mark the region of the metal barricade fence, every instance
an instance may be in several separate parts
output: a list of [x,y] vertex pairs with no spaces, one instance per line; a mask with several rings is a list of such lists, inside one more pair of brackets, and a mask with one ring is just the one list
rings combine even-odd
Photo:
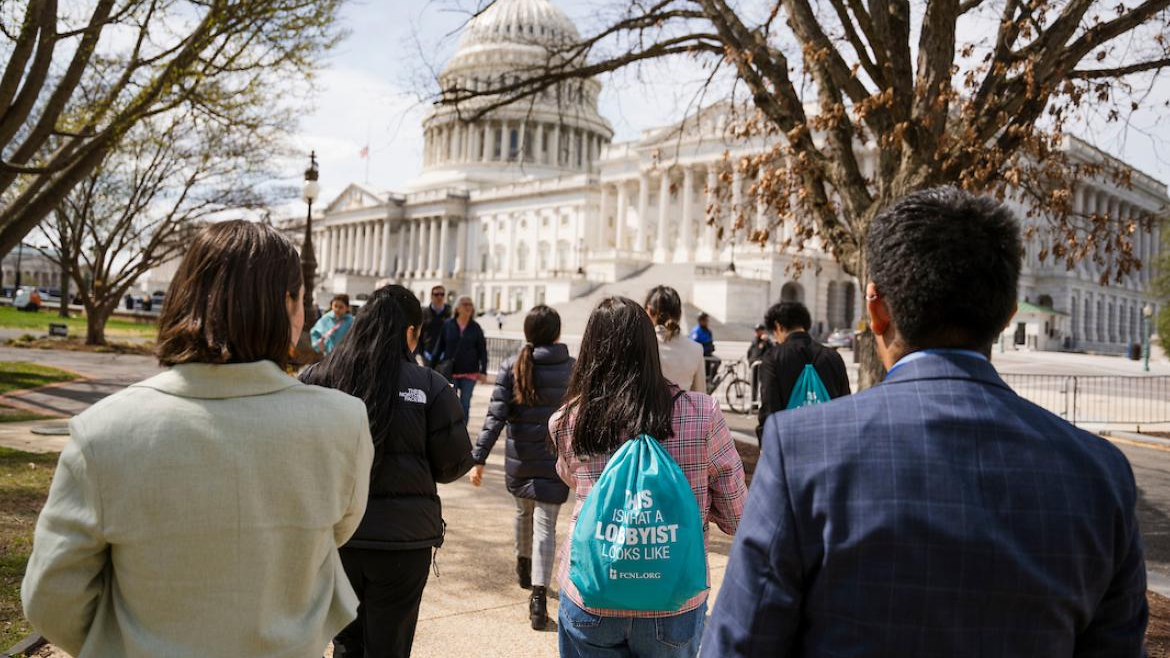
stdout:
[[1072,376],[1006,374],[1001,377],[1014,390],[1023,397],[1075,424],[1085,423],[1098,424],[1153,424],[1170,423],[1170,376],[1110,376],[1106,375]]
[[[1170,376],[1047,375],[1043,374],[1000,374],[1005,383],[1023,398],[1075,424],[1133,425],[1170,423]],[[752,412],[758,411],[761,402],[759,386],[753,389]],[[753,381],[758,377],[760,361],[750,365],[749,380]]]
[[492,337],[485,338],[488,357],[488,376],[495,376],[498,372],[501,364],[505,359],[518,353],[525,342],[518,339]]

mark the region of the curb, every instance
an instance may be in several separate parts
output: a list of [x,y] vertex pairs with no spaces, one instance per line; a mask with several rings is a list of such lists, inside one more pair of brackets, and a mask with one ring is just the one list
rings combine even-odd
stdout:
[[28,655],[31,652],[42,647],[47,644],[47,640],[41,635],[35,633],[28,636],[16,644],[0,654],[0,658],[15,658]]
[[1138,433],[1118,430],[1102,430],[1098,432],[1102,437],[1120,442],[1143,447],[1166,450],[1170,450],[1170,440]]

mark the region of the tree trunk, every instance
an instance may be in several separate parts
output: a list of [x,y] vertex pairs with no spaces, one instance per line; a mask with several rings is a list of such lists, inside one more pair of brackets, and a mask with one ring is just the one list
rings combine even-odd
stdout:
[[99,346],[106,345],[105,329],[109,318],[117,304],[116,299],[114,303],[96,304],[86,304],[86,320],[87,324],[86,345]]
[[[59,316],[65,318],[69,318],[69,296],[70,272],[68,266],[63,264],[61,271],[60,295]],[[63,263],[67,259],[62,259]]]

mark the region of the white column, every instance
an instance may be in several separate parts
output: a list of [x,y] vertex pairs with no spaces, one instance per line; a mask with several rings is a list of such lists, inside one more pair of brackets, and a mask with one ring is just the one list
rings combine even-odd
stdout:
[[508,122],[501,122],[501,129],[500,144],[501,162],[507,162],[509,158],[508,148],[510,142],[510,138],[509,134],[510,130]]
[[362,224],[363,231],[362,254],[363,261],[361,274],[369,276],[372,267],[371,248],[374,241],[374,225],[368,222]]
[[380,243],[380,224],[376,222],[367,223],[368,260],[365,273],[368,275],[376,275],[377,267],[377,247]]
[[324,275],[328,272],[329,264],[329,251],[328,228],[323,228],[315,232],[317,236],[314,238],[316,251],[319,254],[317,271],[319,275]]
[[513,273],[516,261],[516,249],[517,245],[515,232],[516,228],[516,219],[514,215],[507,215],[506,220],[507,225],[506,232],[506,252],[507,256],[504,270],[509,276]]
[[437,261],[438,223],[438,218],[432,218],[428,223],[427,264],[427,270],[430,276],[437,276],[439,265]]
[[658,218],[656,241],[654,252],[654,260],[658,262],[665,262],[669,260],[667,224],[670,201],[670,175],[668,170],[663,169],[660,176]]
[[626,224],[626,220],[628,212],[628,197],[627,182],[623,180],[617,182],[617,210],[615,218],[615,245],[618,250],[627,250],[629,246],[625,235],[627,230]]
[[634,249],[639,252],[644,252],[647,248],[647,241],[648,223],[647,223],[649,191],[649,180],[647,172],[642,171],[639,175],[638,180],[638,197],[636,234]]
[[331,254],[330,262],[332,271],[335,271],[342,267],[343,241],[343,233],[340,227],[335,226],[330,229],[332,235],[330,248]]
[[527,121],[521,121],[518,137],[518,151],[517,158],[519,162],[523,163],[527,161],[526,150],[527,128]]
[[561,166],[561,135],[560,124],[558,123],[554,125],[553,138],[551,144],[551,161],[554,166]]
[[592,245],[595,250],[605,250],[608,246],[609,188],[604,182],[600,186],[600,196],[598,220],[597,219],[593,240],[594,244]]
[[703,215],[702,243],[701,256],[702,260],[716,260],[716,227],[707,220],[706,214],[717,202],[716,191],[718,183],[718,173],[714,163],[708,163],[707,168],[706,197],[706,209]]
[[382,232],[381,261],[378,274],[383,277],[389,277],[393,276],[392,265],[391,238],[391,220],[388,218],[382,220]]
[[456,231],[456,242],[455,261],[453,270],[456,277],[461,275],[467,266],[466,256],[467,254],[467,230],[468,218],[465,217],[458,220]]
[[692,167],[686,166],[683,172],[683,188],[681,194],[681,223],[679,233],[679,241],[675,261],[688,262],[692,260],[694,244],[693,237],[693,201],[694,171]]
[[545,127],[543,123],[537,121],[536,126],[536,134],[534,148],[534,162],[541,164],[547,164],[547,153],[544,147]]
[[413,243],[413,252],[411,255],[411,270],[413,278],[420,278],[422,274],[424,249],[423,247],[424,237],[423,233],[424,225],[422,219],[415,219],[411,221],[411,243]]
[[743,175],[739,170],[733,171],[732,194],[732,211],[727,219],[727,224],[725,228],[725,234],[728,238],[728,243],[734,243],[736,237],[734,229],[737,219],[743,207]]
[[445,278],[450,271],[448,264],[448,241],[449,235],[448,231],[449,223],[449,219],[445,216],[440,220],[441,226],[439,237],[439,253],[438,262],[439,276]]
[[569,167],[576,170],[578,167],[578,139],[577,141],[578,131],[575,127],[569,130]]
[[340,267],[348,272],[353,270],[354,240],[354,232],[352,224],[341,227],[343,239]]
[[406,252],[407,224],[403,219],[398,222],[397,255],[394,274],[396,278],[404,278],[406,270]]

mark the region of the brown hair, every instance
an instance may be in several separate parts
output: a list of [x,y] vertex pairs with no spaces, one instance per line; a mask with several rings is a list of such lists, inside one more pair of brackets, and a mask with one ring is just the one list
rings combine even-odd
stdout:
[[664,326],[666,335],[665,339],[669,341],[675,338],[680,332],[680,322],[682,311],[682,303],[678,292],[673,288],[667,286],[659,285],[654,288],[648,293],[644,304],[655,326]]
[[273,226],[239,220],[232,220],[208,226],[197,234],[170,285],[159,321],[158,357],[161,364],[168,366],[190,363],[225,364],[269,360],[284,368],[289,360],[292,337],[286,301],[289,295],[299,301],[302,282],[300,258],[289,240]]
[[341,301],[340,302],[344,303],[347,307],[351,305],[349,295],[343,293],[339,293],[334,296],[330,303],[331,306],[333,302]]
[[525,344],[518,355],[513,366],[514,386],[514,400],[521,405],[535,406],[541,403],[535,380],[535,364],[533,354],[535,347],[551,345],[559,339],[561,328],[561,320],[559,314],[553,309],[545,305],[537,305],[530,310],[524,321]]

